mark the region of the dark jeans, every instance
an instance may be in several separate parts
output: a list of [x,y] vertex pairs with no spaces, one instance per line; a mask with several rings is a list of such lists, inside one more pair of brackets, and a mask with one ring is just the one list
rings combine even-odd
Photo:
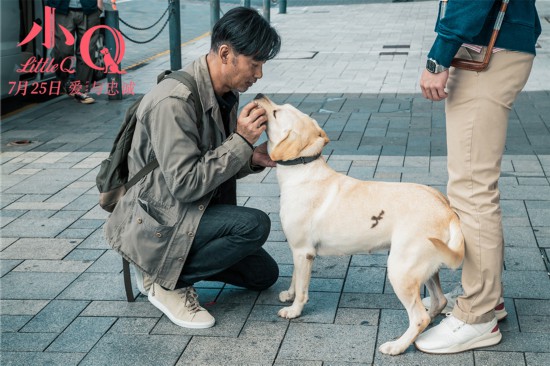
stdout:
[[[55,45],[52,54],[56,64],[62,62],[66,57],[76,55],[76,68],[75,80],[80,81],[82,88],[81,92],[89,92],[89,90],[85,90],[87,83],[92,83],[94,70],[87,66],[87,64],[83,61],[80,50],[80,42],[86,31],[91,28],[100,24],[100,14],[99,10],[88,15],[86,15],[81,11],[70,10],[68,14],[55,13]],[[99,35],[99,31],[96,31],[91,35],[89,52],[93,62],[96,63],[96,45]],[[58,25],[65,27],[75,38],[75,45],[66,45],[64,33]],[[68,81],[70,74],[58,68],[56,71],[56,75],[63,85]],[[66,69],[71,64],[65,64]],[[87,86],[91,88],[92,84]]]
[[192,246],[177,284],[176,288],[186,287],[202,280],[223,282],[253,290],[262,290],[268,288],[276,282],[279,274],[278,266],[274,259],[262,248],[270,232],[270,220],[267,214],[257,209],[230,205],[219,204],[208,207],[202,217]]

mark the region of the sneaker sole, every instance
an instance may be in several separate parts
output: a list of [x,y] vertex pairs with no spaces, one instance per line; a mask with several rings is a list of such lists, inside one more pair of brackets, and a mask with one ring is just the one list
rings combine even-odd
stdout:
[[209,323],[196,323],[183,321],[176,318],[171,314],[165,306],[149,294],[148,299],[152,304],[169,318],[173,323],[177,325],[185,328],[196,329],[204,329],[212,327],[215,323],[215,319]]
[[432,350],[426,350],[418,347],[415,342],[415,347],[419,350],[426,353],[435,354],[450,354],[457,353],[480,348],[492,346],[501,342],[502,336],[501,332],[497,328],[496,332],[481,336],[463,344],[456,345],[448,348]]

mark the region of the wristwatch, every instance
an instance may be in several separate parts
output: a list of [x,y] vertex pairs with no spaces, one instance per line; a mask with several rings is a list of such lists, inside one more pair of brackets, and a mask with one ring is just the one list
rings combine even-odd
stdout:
[[437,63],[437,61],[431,58],[428,58],[426,64],[426,68],[430,73],[434,73],[435,74],[440,73],[448,69],[448,68],[441,65]]

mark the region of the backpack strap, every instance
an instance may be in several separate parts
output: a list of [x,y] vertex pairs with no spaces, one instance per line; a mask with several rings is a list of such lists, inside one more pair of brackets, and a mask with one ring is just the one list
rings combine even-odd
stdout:
[[144,166],[141,170],[137,173],[124,185],[127,191],[128,190],[140,180],[147,175],[152,171],[159,166],[159,161],[155,158]]
[[[171,70],[167,70],[157,76],[157,83],[158,83],[167,78],[175,79],[188,87],[191,92],[191,96],[194,101],[197,121],[201,120],[203,112],[197,85],[196,80],[188,73],[184,71],[178,71],[172,72]],[[128,190],[139,181],[159,166],[159,161],[155,158],[147,164],[124,185],[127,191]]]
[[184,71],[173,71],[167,70],[161,74],[156,78],[161,81],[166,78],[171,78],[176,80],[187,86],[191,93],[191,98],[194,102],[195,106],[195,110],[197,121],[200,121],[202,117],[203,111],[197,84],[195,79],[188,73]]

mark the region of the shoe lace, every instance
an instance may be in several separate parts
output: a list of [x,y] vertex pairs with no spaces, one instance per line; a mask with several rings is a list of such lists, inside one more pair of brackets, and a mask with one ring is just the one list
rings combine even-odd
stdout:
[[185,306],[189,309],[190,312],[194,313],[199,311],[202,310],[198,300],[198,295],[195,290],[194,287],[190,286],[183,289],[182,288],[181,295],[185,302]]
[[466,323],[460,320],[453,316],[452,317],[452,313],[449,312],[445,314],[446,318],[442,320],[442,323],[445,323],[449,329],[453,332],[456,332],[462,328]]

